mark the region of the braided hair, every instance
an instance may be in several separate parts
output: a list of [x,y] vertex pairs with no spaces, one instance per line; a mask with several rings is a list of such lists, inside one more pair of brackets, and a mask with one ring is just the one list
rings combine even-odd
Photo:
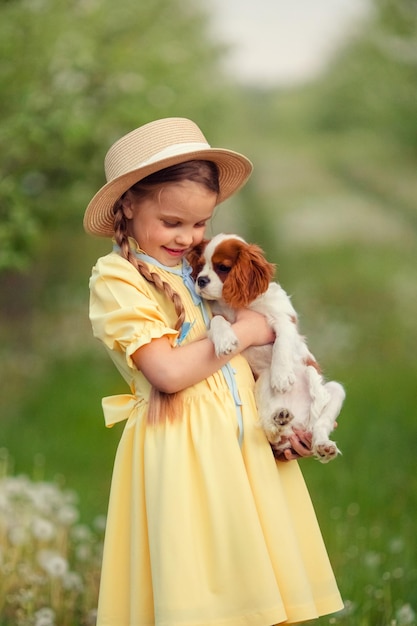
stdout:
[[[209,161],[193,160],[166,168],[143,179],[131,187],[129,191],[139,198],[144,198],[160,189],[161,185],[188,180],[202,184],[209,190],[219,194],[219,179],[217,167],[214,163]],[[123,195],[115,204],[113,208],[114,216],[114,232],[115,240],[120,248],[121,256],[130,262],[147,281],[155,285],[158,290],[164,293],[173,302],[177,316],[175,330],[180,330],[185,318],[185,310],[179,294],[155,272],[151,271],[145,262],[137,258],[129,247],[128,220],[123,213]],[[159,390],[152,386],[149,400],[147,420],[149,424],[156,424],[165,419],[172,421],[180,417],[182,404],[180,393],[168,394]]]
[[121,250],[121,256],[129,261],[147,281],[154,284],[158,289],[166,294],[169,299],[173,302],[177,316],[177,321],[175,325],[175,330],[179,330],[184,322],[185,314],[184,308],[180,297],[167,282],[162,280],[160,276],[156,272],[150,271],[146,263],[137,258],[130,248],[128,239],[127,228],[127,221],[123,213],[122,206],[122,200],[118,200],[115,205],[114,209],[115,213],[114,222],[115,239]]
[[[130,191],[138,198],[143,198],[153,193],[164,184],[190,180],[204,185],[209,190],[219,194],[218,172],[216,165],[209,161],[193,160],[166,168],[148,176],[131,187]],[[123,211],[123,195],[115,204],[113,209],[114,215],[114,227],[115,239],[121,251],[121,256],[130,262],[147,281],[155,285],[158,290],[165,293],[168,298],[173,302],[177,316],[175,330],[180,330],[185,318],[185,311],[179,294],[155,272],[150,271],[146,264],[135,256],[130,248],[128,238],[128,222]]]

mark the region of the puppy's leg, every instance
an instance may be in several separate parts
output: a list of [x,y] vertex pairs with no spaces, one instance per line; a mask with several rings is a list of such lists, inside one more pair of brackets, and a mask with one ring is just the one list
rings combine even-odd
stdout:
[[271,388],[270,383],[270,374],[269,370],[263,370],[256,381],[255,390],[255,398],[258,410],[260,423],[268,439],[272,443],[278,443],[283,435],[284,427],[292,421],[294,416],[288,408],[286,408],[282,397],[278,396]]
[[295,325],[286,314],[273,321],[272,327],[276,334],[276,339],[274,343],[273,348],[270,377],[271,386],[277,393],[285,393],[291,388],[295,381],[294,362],[294,355],[296,352],[296,348],[298,337],[298,332]]
[[214,344],[216,356],[219,357],[233,353],[237,348],[238,344],[238,340],[234,332],[230,323],[223,317],[217,314],[211,321],[210,328],[208,332],[208,336]]
[[338,382],[330,381],[323,385],[330,398],[322,412],[313,425],[312,430],[312,449],[314,454],[321,462],[325,463],[335,458],[340,452],[335,443],[328,438],[334,427],[334,424],[341,410],[345,396],[344,388]]
[[306,370],[303,370],[307,377],[308,392],[311,400],[310,409],[310,428],[312,428],[315,422],[319,419],[330,400],[331,396],[325,384],[322,376],[314,366],[306,366]]

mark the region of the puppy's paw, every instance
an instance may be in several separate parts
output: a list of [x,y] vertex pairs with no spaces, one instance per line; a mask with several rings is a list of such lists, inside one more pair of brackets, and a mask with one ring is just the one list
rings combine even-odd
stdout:
[[216,355],[218,357],[225,356],[233,353],[237,350],[238,346],[238,341],[234,333],[227,337],[225,336],[217,339],[214,343]]
[[322,463],[326,463],[336,458],[340,451],[335,443],[329,440],[325,441],[314,444],[312,450],[315,457]]
[[270,443],[278,444],[281,440],[283,436],[284,427],[293,420],[293,414],[285,408],[281,408],[271,414],[269,414],[267,418],[261,419],[261,422],[265,433]]
[[229,322],[221,316],[215,316],[211,321],[210,328],[208,332],[208,336],[214,344],[215,352],[217,357],[228,355],[236,351],[238,344],[238,340]]
[[287,409],[285,408],[281,408],[283,409],[278,409],[278,410],[272,417],[273,422],[278,426],[283,426],[287,424],[291,421],[292,421],[294,417],[292,413]]
[[279,393],[284,393],[288,391],[292,386],[295,382],[295,374],[293,370],[289,370],[286,372],[276,373],[271,371],[271,385],[274,390]]

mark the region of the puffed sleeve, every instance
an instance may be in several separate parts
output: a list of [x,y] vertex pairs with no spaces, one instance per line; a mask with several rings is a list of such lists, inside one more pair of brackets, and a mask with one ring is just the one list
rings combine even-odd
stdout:
[[92,272],[90,280],[90,318],[94,335],[110,349],[125,353],[128,366],[135,367],[131,358],[132,354],[139,348],[148,343],[153,339],[168,336],[173,346],[179,333],[170,325],[166,315],[156,300],[148,283],[128,261],[113,253],[99,259]]

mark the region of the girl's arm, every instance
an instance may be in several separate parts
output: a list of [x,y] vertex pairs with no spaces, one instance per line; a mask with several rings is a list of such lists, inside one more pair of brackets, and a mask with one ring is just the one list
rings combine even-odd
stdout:
[[[210,339],[206,338],[181,346],[172,347],[167,336],[154,340],[140,348],[132,355],[132,359],[136,366],[153,386],[160,391],[167,393],[174,393],[191,386],[210,376],[224,365],[236,354],[219,357],[215,355],[214,346]],[[274,342],[275,336],[263,315],[249,310],[243,310],[238,313],[236,322],[232,325],[239,342],[237,353],[242,351],[251,345],[263,345]]]

